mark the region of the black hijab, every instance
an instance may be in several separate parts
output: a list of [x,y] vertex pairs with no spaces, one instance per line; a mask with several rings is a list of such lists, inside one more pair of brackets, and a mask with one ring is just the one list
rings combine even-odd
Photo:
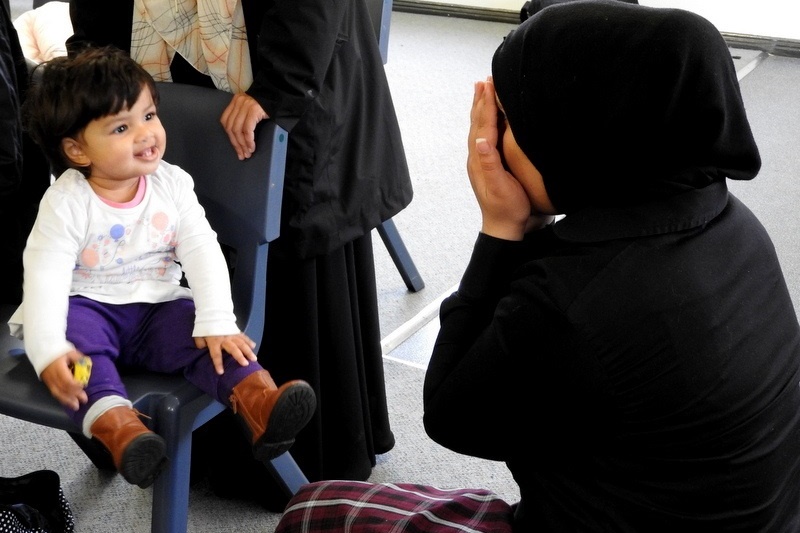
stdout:
[[760,170],[760,157],[746,116],[733,62],[724,39],[710,22],[693,13],[678,9],[649,7],[612,0],[579,0],[549,6],[522,23],[507,36],[494,55],[492,71],[497,93],[518,144],[542,174],[550,199],[560,212],[567,213],[591,206],[629,206],[699,188],[726,179],[751,180]]

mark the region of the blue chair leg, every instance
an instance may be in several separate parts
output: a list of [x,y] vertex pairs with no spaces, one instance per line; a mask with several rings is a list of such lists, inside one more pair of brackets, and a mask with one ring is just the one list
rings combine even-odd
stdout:
[[153,486],[153,500],[151,528],[152,533],[186,533],[188,524],[188,509],[190,485],[192,434],[195,429],[209,420],[224,409],[222,405],[205,397],[185,405],[176,396],[166,396],[158,404],[156,418],[159,427],[152,428],[165,439],[167,445],[166,449],[170,462],[167,468],[156,480]]
[[191,457],[192,421],[180,416],[179,402],[173,398],[167,398],[162,403],[157,417],[158,427],[154,428],[167,442],[167,452],[170,462],[167,468],[156,480],[153,486],[153,500],[151,524],[151,533],[186,533],[188,524],[188,507]]
[[421,290],[425,285],[392,219],[388,219],[376,228],[400,274],[408,289],[413,292]]
[[300,487],[309,482],[289,452],[286,452],[275,458],[266,466],[274,478],[281,486],[286,493],[290,495],[296,494]]

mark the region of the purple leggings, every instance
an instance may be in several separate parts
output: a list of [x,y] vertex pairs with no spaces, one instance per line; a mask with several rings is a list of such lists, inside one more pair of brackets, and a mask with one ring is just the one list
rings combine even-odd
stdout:
[[120,377],[117,366],[170,374],[183,374],[187,380],[209,395],[229,407],[229,397],[233,387],[248,376],[263,368],[255,361],[246,366],[240,366],[232,356],[223,356],[224,375],[217,375],[207,349],[197,349],[192,336],[195,313],[194,303],[189,298],[154,304],[138,303],[117,305],[98,302],[81,296],[70,296],[67,326],[67,339],[75,345],[76,349],[91,358],[93,365],[86,391],[89,401],[76,411],[65,409],[80,428],[87,411],[100,398],[115,395],[127,398],[127,393]]

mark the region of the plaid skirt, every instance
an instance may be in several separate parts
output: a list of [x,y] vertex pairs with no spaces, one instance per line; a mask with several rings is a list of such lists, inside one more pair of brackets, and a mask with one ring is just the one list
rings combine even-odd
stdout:
[[304,486],[291,498],[274,533],[319,533],[323,532],[356,533],[512,533],[513,508],[490,491],[481,489],[442,489],[418,484],[378,484],[366,482],[337,480],[313,482]]

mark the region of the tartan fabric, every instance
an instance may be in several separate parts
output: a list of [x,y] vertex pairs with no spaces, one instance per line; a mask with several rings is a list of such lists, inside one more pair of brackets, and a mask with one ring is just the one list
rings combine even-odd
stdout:
[[337,480],[313,482],[303,486],[290,500],[274,533],[314,533],[327,532],[350,533],[511,533],[513,512],[510,505],[488,490],[480,489],[443,489],[417,484],[377,484],[367,482]]

